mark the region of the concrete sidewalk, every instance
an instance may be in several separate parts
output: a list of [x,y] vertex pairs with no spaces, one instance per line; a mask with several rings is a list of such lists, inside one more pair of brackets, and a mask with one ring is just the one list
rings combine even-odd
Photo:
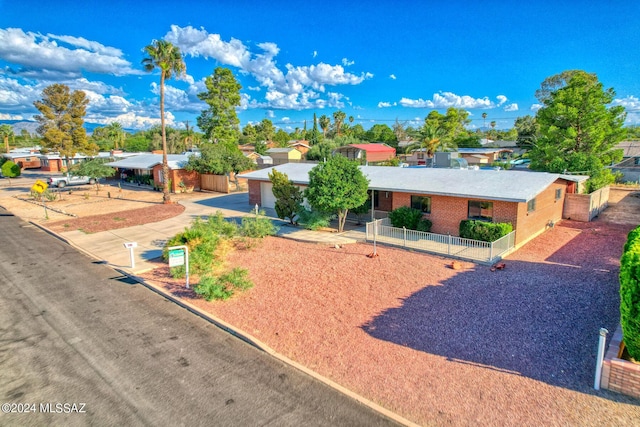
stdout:
[[[76,230],[58,234],[73,245],[109,265],[132,274],[136,274],[154,268],[150,261],[160,257],[166,241],[189,226],[195,218],[211,216],[220,210],[226,218],[240,222],[242,217],[255,213],[248,204],[248,193],[235,193],[226,195],[204,194],[199,198],[179,201],[185,208],[183,213],[175,217],[159,222],[89,234]],[[354,230],[340,234],[328,232],[318,232],[290,226],[276,217],[274,209],[264,209],[266,215],[272,219],[279,227],[278,235],[300,241],[315,242],[329,245],[354,243],[359,240],[364,240],[364,231]],[[131,265],[130,250],[123,245],[128,242],[136,242],[137,246],[133,251],[134,266]]]

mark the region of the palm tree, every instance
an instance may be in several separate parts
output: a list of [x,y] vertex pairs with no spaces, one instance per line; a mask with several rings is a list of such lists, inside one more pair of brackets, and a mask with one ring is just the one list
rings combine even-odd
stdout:
[[335,128],[337,136],[341,136],[341,129],[343,122],[346,117],[346,113],[343,112],[339,110],[333,113],[333,115]]
[[326,134],[329,128],[330,124],[331,123],[330,118],[325,115],[321,115],[319,119],[319,124],[323,132],[324,137],[326,138]]
[[110,140],[114,142],[114,149],[118,149],[124,147],[124,142],[126,138],[126,134],[119,122],[114,122],[107,126],[107,134]]
[[14,135],[13,129],[11,125],[7,124],[3,124],[1,125],[0,126],[0,136],[3,138],[5,147],[6,153],[9,153],[10,149],[9,148],[9,137],[13,137]]
[[171,203],[169,190],[169,171],[167,157],[167,146],[165,126],[164,101],[164,87],[165,79],[171,78],[174,73],[178,76],[186,72],[186,67],[179,49],[171,43],[163,40],[154,40],[151,45],[146,46],[144,50],[148,56],[141,61],[146,72],[151,72],[157,68],[160,68],[160,108],[163,156],[162,166],[163,172],[163,203]]

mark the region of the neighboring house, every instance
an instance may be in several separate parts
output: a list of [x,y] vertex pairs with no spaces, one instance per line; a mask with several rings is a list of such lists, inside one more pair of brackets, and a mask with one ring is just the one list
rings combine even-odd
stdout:
[[[526,171],[423,168],[403,168],[372,166],[360,166],[361,170],[369,180],[369,189],[374,195],[374,216],[379,217],[400,206],[411,206],[421,209],[426,217],[433,222],[432,232],[458,236],[460,221],[468,218],[495,222],[510,222],[516,232],[516,245],[520,246],[544,231],[550,226],[562,218],[564,198],[569,181],[558,174]],[[249,195],[249,204],[273,209],[275,201],[268,175],[273,167],[242,175],[248,179]],[[277,170],[286,174],[293,183],[301,187],[308,186],[309,172],[315,165],[311,164],[288,164],[279,166]]]
[[72,158],[70,160],[70,165],[67,165],[66,159],[58,153],[39,154],[41,164],[41,168],[43,171],[56,172],[65,172],[69,167],[91,158],[91,156],[88,156],[78,153]]
[[39,151],[33,151],[29,149],[25,149],[23,150],[12,150],[8,153],[1,154],[3,157],[11,161],[17,165],[22,169],[36,169],[41,168],[41,164],[40,155]]
[[239,150],[244,154],[247,155],[255,152],[255,145],[253,144],[241,144],[243,145],[238,145]]
[[310,145],[308,145],[308,141],[304,140],[300,140],[296,141],[290,141],[289,144],[290,147],[295,149],[301,152],[303,158],[305,157],[307,152],[311,149]]
[[[447,153],[450,158],[457,158],[464,159],[468,165],[472,166],[479,165],[490,165],[497,161],[505,161],[510,157],[514,150],[503,148],[459,148],[456,152]],[[427,148],[420,148],[411,151],[411,155],[406,158],[406,162],[411,165],[420,165],[431,164],[431,160],[427,157]]]
[[[154,187],[163,187],[162,160],[162,154],[142,154],[117,161],[106,163],[106,165],[113,167],[117,169],[117,176],[121,178],[139,176],[150,176]],[[168,154],[167,158],[169,169],[170,191],[175,192],[181,192],[180,182],[182,182],[185,186],[196,190],[200,190],[200,176],[198,172],[185,170],[184,167],[187,162],[189,157],[194,154]]]
[[289,146],[288,148],[271,148],[266,151],[266,154],[272,158],[274,165],[278,165],[287,163],[291,163],[300,162],[302,159],[302,153],[298,150]]
[[619,172],[623,174],[622,180],[626,182],[640,182],[640,141],[622,141],[614,148],[623,150],[623,160],[619,163],[613,166],[612,169],[615,172]]
[[367,144],[352,144],[345,146],[339,147],[334,150],[334,153],[342,155],[353,160],[366,160],[367,163],[371,163],[384,162],[395,158],[396,154],[396,149],[384,143],[371,143]]

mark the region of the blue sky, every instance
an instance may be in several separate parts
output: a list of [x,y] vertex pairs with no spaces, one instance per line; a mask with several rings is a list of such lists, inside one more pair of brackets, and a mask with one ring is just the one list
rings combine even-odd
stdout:
[[159,123],[159,75],[142,71],[143,48],[155,39],[167,39],[181,48],[188,72],[184,79],[167,81],[166,107],[169,123],[175,127],[193,126],[200,111],[207,107],[195,96],[204,90],[204,80],[218,66],[230,68],[242,85],[242,106],[237,110],[242,126],[267,118],[287,131],[312,125],[313,113],[331,115],[339,108],[367,128],[376,123],[393,124],[396,119],[417,127],[431,110],[445,111],[450,106],[467,109],[471,115],[471,128],[483,127],[482,113],[487,113],[487,124],[495,119],[498,128],[511,128],[516,117],[535,113],[538,105],[534,95],[544,78],[571,68],[596,73],[605,87],[613,87],[617,94],[615,102],[628,108],[627,124],[640,124],[640,2],[636,1],[431,1],[305,2],[277,1],[119,1],[0,1],[0,120],[31,120],[43,88],[57,82],[85,91],[91,101],[85,121],[102,125],[117,121],[129,129],[141,129]]

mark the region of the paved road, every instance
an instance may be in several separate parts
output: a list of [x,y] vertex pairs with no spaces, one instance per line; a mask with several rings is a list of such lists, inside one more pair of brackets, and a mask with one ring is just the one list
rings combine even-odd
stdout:
[[[0,403],[27,404],[35,404],[35,414],[0,413],[0,425],[243,425],[333,425],[388,425],[393,423],[368,408],[239,340],[138,284],[134,284],[107,266],[96,263],[56,239],[0,209]],[[83,412],[66,414],[42,413],[44,409]]]

